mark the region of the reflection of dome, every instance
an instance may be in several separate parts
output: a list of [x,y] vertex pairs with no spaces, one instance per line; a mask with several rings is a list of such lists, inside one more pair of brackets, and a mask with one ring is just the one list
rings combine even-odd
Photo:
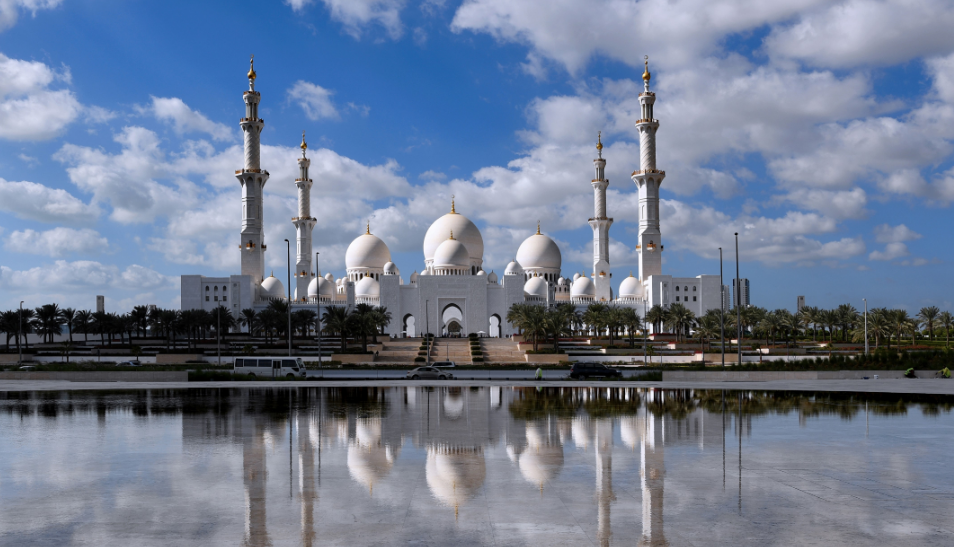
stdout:
[[376,297],[380,296],[380,286],[377,280],[369,276],[364,277],[355,284],[355,296],[360,297]]
[[323,296],[333,296],[335,293],[334,283],[323,277],[316,277],[310,281],[308,288],[308,297]]
[[578,416],[573,419],[571,428],[574,444],[579,448],[586,449],[590,443],[591,433],[592,426],[588,418],[580,417]]
[[595,296],[595,286],[592,280],[588,277],[580,276],[571,286],[571,297],[591,297]]
[[532,269],[541,268],[557,270],[561,269],[562,258],[561,251],[554,241],[549,237],[540,233],[533,234],[523,242],[518,249],[516,259],[525,269]]
[[435,255],[438,247],[447,240],[448,233],[453,232],[455,238],[465,246],[470,260],[466,261],[468,268],[473,260],[478,265],[482,262],[483,250],[484,250],[482,237],[476,225],[464,216],[455,212],[451,212],[442,216],[433,223],[426,232],[423,246],[425,262],[429,263],[436,258]]
[[528,422],[526,427],[527,447],[519,456],[518,466],[525,479],[532,484],[541,485],[554,479],[560,472],[564,464],[564,455],[562,446],[554,439],[550,439],[545,430],[545,426]]
[[488,275],[487,279],[489,283],[494,283],[495,285],[498,281],[498,276],[493,271]]
[[525,295],[546,298],[547,296],[547,283],[542,277],[536,276],[527,281],[524,287],[524,291]]
[[457,268],[470,270],[470,262],[471,258],[465,245],[452,237],[439,245],[433,255],[433,264],[435,268]]
[[399,270],[393,262],[389,261],[384,265],[383,270],[385,275],[399,275]]
[[281,281],[273,275],[271,275],[262,282],[260,288],[260,293],[263,298],[285,298],[285,290]]
[[452,393],[448,392],[444,399],[444,411],[446,416],[453,419],[459,418],[462,415],[464,407],[464,400],[460,393]]
[[349,443],[348,449],[347,462],[349,473],[353,479],[369,488],[389,474],[397,455],[397,451],[381,443],[381,426],[380,419],[358,419],[356,426],[356,433],[354,442]]
[[636,279],[631,273],[620,285],[618,293],[620,297],[629,298],[636,297],[640,295],[642,291],[642,288],[637,277]]
[[519,263],[515,260],[510,262],[506,268],[504,275],[521,275],[524,273],[523,269]]
[[620,418],[620,429],[621,439],[625,445],[634,450],[638,446],[640,438],[639,427],[639,422],[637,418],[632,416],[629,416]]
[[387,245],[379,238],[369,233],[366,233],[353,240],[346,252],[345,262],[348,269],[355,268],[383,268],[385,264],[391,261],[391,256]]
[[477,494],[486,477],[486,467],[483,455],[479,448],[460,448],[428,447],[425,469],[426,480],[430,490],[435,497],[446,505],[455,507],[465,502]]

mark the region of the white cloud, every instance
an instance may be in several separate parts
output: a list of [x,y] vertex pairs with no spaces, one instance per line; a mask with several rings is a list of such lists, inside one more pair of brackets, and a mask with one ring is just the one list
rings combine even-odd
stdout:
[[214,122],[199,112],[191,109],[180,98],[163,98],[151,96],[152,103],[149,109],[158,120],[172,123],[175,131],[180,135],[193,132],[206,133],[216,140],[223,141],[231,140],[232,134],[230,128],[220,123]]
[[53,9],[62,3],[62,0],[0,0],[0,32],[14,26],[18,19],[21,10],[30,12],[35,18],[37,11],[44,9]]
[[922,238],[922,235],[912,230],[903,224],[893,227],[888,224],[882,224],[874,228],[875,240],[880,243],[894,243],[915,240]]
[[[83,109],[71,91],[65,89],[55,90],[48,87],[56,81],[68,82],[68,72],[57,73],[41,62],[12,59],[0,53],[0,116],[5,121],[0,127],[0,138],[12,140],[45,140],[60,134],[66,126],[76,119]],[[2,4],[0,4],[0,21],[2,21]]]
[[856,187],[851,190],[843,191],[833,191],[801,187],[792,190],[780,198],[794,204],[803,209],[819,211],[829,217],[840,220],[849,219],[859,219],[866,218],[869,212],[866,208],[867,202],[867,194],[863,189]]
[[794,24],[774,28],[764,43],[769,55],[797,59],[816,66],[839,68],[856,68],[863,65],[891,66],[917,57],[949,53],[954,47],[954,35],[949,31],[954,25],[954,4],[945,0],[850,0],[840,1],[801,13]]
[[98,254],[106,250],[109,245],[108,240],[93,229],[75,229],[59,227],[40,232],[30,229],[12,232],[5,241],[5,248],[9,251],[21,253],[58,257],[71,253],[86,254]]
[[21,218],[53,223],[75,224],[91,222],[99,216],[99,209],[93,204],[87,204],[64,190],[51,188],[38,183],[23,181],[16,182],[0,179],[0,209]]
[[291,7],[293,11],[298,12],[303,11],[305,7],[313,3],[314,0],[285,0],[285,3]]
[[85,108],[86,119],[93,123],[101,124],[110,121],[118,116],[116,112],[97,106],[89,106]]
[[[400,19],[400,13],[405,4],[405,0],[322,0],[330,12],[332,19],[342,24],[346,32],[357,40],[366,32],[370,32],[369,27],[376,25],[381,26],[389,38],[396,40],[403,35],[403,26]],[[291,0],[293,8],[296,3],[307,4],[311,1]]]
[[153,270],[134,264],[121,270],[116,266],[87,260],[75,261],[58,260],[53,263],[25,270],[15,270],[6,266],[0,266],[0,289],[6,290],[15,289],[99,289],[146,290],[170,288],[172,284],[171,279]]
[[315,121],[322,119],[339,119],[340,115],[338,111],[331,100],[331,96],[334,92],[312,83],[300,80],[287,90],[288,100],[297,104],[301,107],[308,118]]
[[906,244],[899,242],[895,242],[886,244],[884,251],[874,251],[869,255],[869,259],[872,260],[885,261],[892,260],[909,255],[910,253]]

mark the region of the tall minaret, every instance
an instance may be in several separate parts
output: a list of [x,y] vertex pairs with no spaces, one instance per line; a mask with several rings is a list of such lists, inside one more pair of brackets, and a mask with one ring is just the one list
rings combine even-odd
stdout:
[[593,250],[594,254],[593,273],[595,284],[595,301],[604,300],[608,302],[611,298],[609,248],[608,231],[614,220],[606,216],[606,192],[609,182],[605,177],[605,170],[606,160],[602,158],[601,132],[598,136],[598,143],[596,147],[598,151],[598,158],[594,159],[595,177],[591,183],[594,190],[594,218],[589,219],[589,224],[593,230]]
[[310,215],[310,190],[312,186],[312,181],[309,177],[308,172],[310,161],[306,156],[307,145],[305,141],[305,134],[303,130],[301,146],[302,156],[298,161],[300,171],[299,176],[295,181],[298,191],[298,216],[291,220],[296,229],[297,239],[296,282],[295,299],[307,299],[307,290],[312,276],[315,275],[312,271],[312,232],[317,220]]
[[656,169],[656,143],[655,138],[659,123],[653,116],[653,107],[656,95],[650,91],[650,75],[647,56],[645,60],[645,70],[643,74],[644,92],[639,95],[641,107],[641,118],[635,123],[640,135],[640,169],[633,172],[632,179],[638,188],[639,198],[639,216],[640,222],[637,248],[639,256],[639,278],[645,282],[650,275],[661,275],[661,253],[663,249],[659,221],[659,188],[665,176],[665,172]]
[[258,117],[258,105],[260,101],[260,93],[254,90],[256,75],[252,57],[248,74],[249,88],[243,95],[246,108],[245,116],[240,121],[240,126],[244,134],[245,165],[243,169],[235,171],[235,175],[242,186],[243,217],[240,243],[241,255],[241,274],[251,276],[256,288],[263,281],[265,268],[264,252],[267,248],[264,242],[263,219],[263,189],[269,177],[268,172],[261,169],[260,162],[260,136],[265,122]]

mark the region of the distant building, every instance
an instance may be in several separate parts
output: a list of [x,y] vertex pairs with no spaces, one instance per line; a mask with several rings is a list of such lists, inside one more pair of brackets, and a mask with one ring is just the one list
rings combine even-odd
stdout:
[[801,311],[805,306],[805,297],[803,296],[798,296],[797,299],[797,311]]
[[731,295],[732,295],[731,288],[729,285],[723,285],[722,299],[723,301],[723,310],[729,310],[733,307]]
[[[733,279],[733,304],[740,303],[742,307],[746,307],[750,305],[750,284],[748,278],[742,278],[740,279]],[[741,291],[739,288],[739,284],[741,284]]]
[[105,312],[105,296],[103,295],[97,295],[96,298],[96,311],[99,312]]

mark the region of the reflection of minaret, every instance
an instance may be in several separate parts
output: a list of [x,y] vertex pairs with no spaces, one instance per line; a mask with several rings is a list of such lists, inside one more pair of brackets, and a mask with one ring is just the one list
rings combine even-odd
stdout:
[[[295,181],[298,191],[298,216],[291,220],[296,229],[297,250],[296,259],[296,286],[295,299],[303,299],[307,298],[307,290],[313,273],[311,268],[312,264],[312,232],[317,220],[311,216],[310,205],[310,192],[312,185],[308,172],[310,161],[306,156],[307,145],[305,141],[305,136],[303,131],[301,146],[302,156],[298,161],[300,170],[299,177]],[[319,275],[315,271],[313,275]]]
[[299,483],[301,507],[301,545],[310,547],[316,539],[314,512],[316,502],[318,497],[315,481],[315,445],[320,441],[320,437],[312,439],[311,423],[316,419],[306,413],[300,413],[297,420],[298,424],[299,460]]
[[260,137],[265,122],[257,116],[260,99],[260,93],[254,90],[256,75],[253,64],[248,72],[249,90],[244,92],[244,99],[246,106],[246,114],[239,122],[244,135],[245,168],[234,172],[242,187],[243,214],[240,246],[241,250],[241,274],[251,276],[254,284],[258,286],[264,278],[264,253],[265,249],[263,225],[263,189],[269,177],[268,172],[261,169],[260,156]]
[[266,483],[267,475],[266,460],[265,431],[254,425],[254,430],[245,438],[243,448],[243,467],[246,504],[245,535],[243,545],[251,547],[264,547],[272,544],[268,535],[266,512]]
[[[664,479],[665,472],[662,418],[657,419],[651,412],[644,408],[644,419],[641,435],[641,465],[640,470],[642,494],[642,534],[638,543],[639,546],[668,546],[663,527]],[[660,428],[657,430],[657,420]]]
[[598,524],[597,537],[601,546],[609,546],[612,537],[611,524],[611,503],[616,500],[612,487],[612,463],[613,429],[612,420],[602,419],[597,422],[595,443],[596,451],[596,493],[598,505]]
[[640,169],[632,173],[632,179],[638,188],[639,204],[639,233],[638,238],[639,270],[639,278],[645,282],[650,275],[661,275],[661,254],[662,248],[659,215],[659,189],[666,173],[657,169],[656,162],[656,133],[660,124],[653,116],[653,107],[655,100],[655,94],[649,90],[650,75],[647,61],[643,77],[645,91],[638,96],[641,107],[641,118],[635,123],[640,136]]
[[610,285],[610,275],[608,231],[614,220],[606,216],[606,191],[609,181],[605,177],[605,170],[606,160],[602,158],[601,153],[603,146],[599,137],[597,148],[599,157],[594,160],[596,178],[591,181],[594,191],[594,218],[589,219],[589,223],[593,230],[594,237],[593,242],[594,261],[593,266],[593,273],[596,290],[595,297],[597,301],[609,301],[611,296]]

